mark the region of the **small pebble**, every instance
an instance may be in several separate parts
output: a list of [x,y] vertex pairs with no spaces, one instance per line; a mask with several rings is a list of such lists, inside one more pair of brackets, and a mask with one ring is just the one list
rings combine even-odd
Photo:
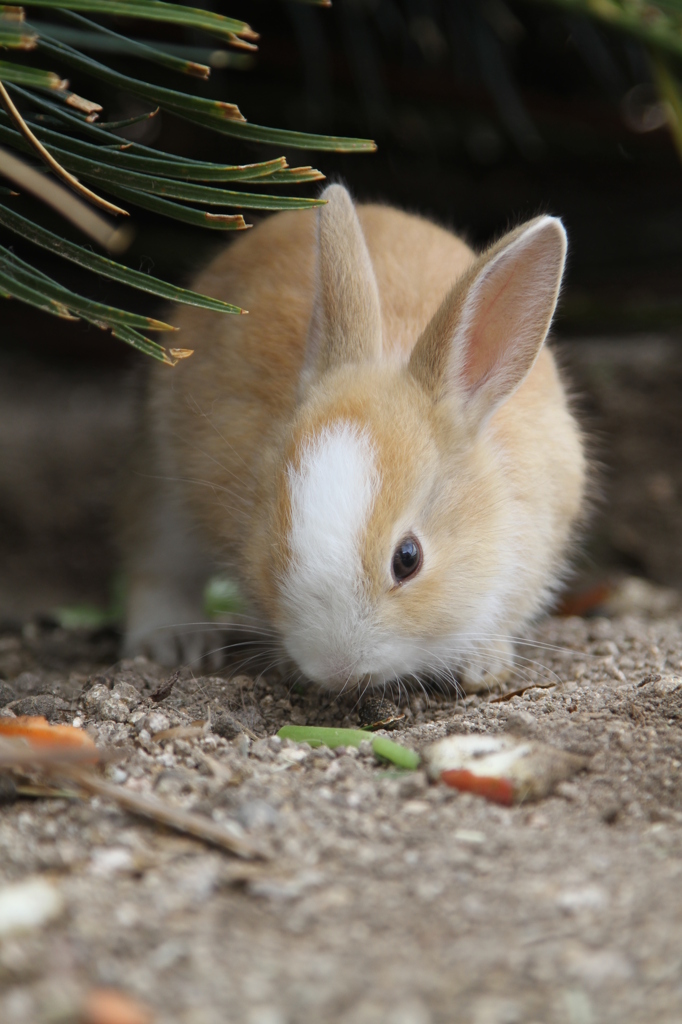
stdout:
[[110,698],[111,692],[105,683],[96,683],[83,695],[83,702],[89,711],[97,710],[102,703]]
[[676,675],[663,675],[653,683],[653,688],[656,696],[663,697],[682,691],[682,676]]
[[486,837],[484,833],[476,830],[462,829],[457,829],[454,833],[454,837],[458,842],[474,846],[481,846],[486,844]]
[[141,701],[141,695],[137,688],[130,684],[125,682],[117,682],[113,688],[111,696],[125,703],[129,708],[136,707]]
[[133,866],[133,857],[131,851],[122,847],[112,847],[110,848],[101,848],[93,850],[91,856],[90,871],[93,875],[105,877],[121,872],[129,872]]
[[241,724],[237,721],[233,715],[225,711],[221,711],[212,716],[211,727],[213,732],[224,739],[231,740],[243,734]]
[[54,696],[49,694],[41,694],[33,696],[28,696],[19,700],[14,703],[12,708],[17,716],[42,716],[51,722],[58,718],[58,713],[57,702]]
[[12,687],[17,697],[36,694],[44,690],[45,682],[41,676],[31,672],[23,672],[13,680]]
[[299,763],[305,760],[308,755],[308,751],[297,747],[287,747],[282,749],[278,757],[286,762]]
[[4,707],[8,704],[17,699],[17,693],[4,681],[0,680],[0,708]]
[[168,717],[159,711],[151,711],[146,717],[144,721],[144,727],[152,736],[160,732],[167,730],[170,726],[170,721]]
[[255,799],[246,802],[242,804],[237,813],[237,820],[247,829],[273,827],[277,825],[279,820],[279,816],[276,810],[264,800]]
[[361,726],[370,730],[379,729],[393,729],[399,726],[406,718],[405,712],[401,711],[393,702],[384,698],[370,697],[364,701],[358,715]]
[[40,928],[61,915],[65,908],[63,896],[55,884],[43,877],[33,877],[14,884],[7,885],[0,890],[0,938]]

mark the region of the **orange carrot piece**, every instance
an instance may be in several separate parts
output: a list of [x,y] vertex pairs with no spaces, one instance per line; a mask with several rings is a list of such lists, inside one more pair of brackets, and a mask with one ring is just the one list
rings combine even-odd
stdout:
[[154,1017],[153,1011],[147,1006],[128,994],[117,990],[100,988],[92,990],[86,998],[83,1014],[84,1024],[152,1024]]
[[92,750],[93,760],[97,760],[97,748],[92,738],[88,733],[81,729],[66,725],[50,725],[43,716],[20,716],[15,718],[5,717],[0,717],[0,736],[19,738],[23,739],[33,747],[67,750]]
[[570,592],[563,597],[555,609],[553,614],[564,617],[576,616],[583,617],[593,613],[603,606],[613,593],[613,586],[605,583],[595,585],[588,589],[577,592]]
[[470,792],[483,797],[492,802],[498,803],[509,807],[514,802],[514,790],[513,783],[507,779],[490,776],[479,776],[467,770],[459,769],[454,769],[441,772],[440,779],[447,785],[462,791]]

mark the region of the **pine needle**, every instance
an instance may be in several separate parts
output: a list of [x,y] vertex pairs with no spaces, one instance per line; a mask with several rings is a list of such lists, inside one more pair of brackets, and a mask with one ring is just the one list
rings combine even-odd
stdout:
[[1,80],[0,83],[0,98],[22,134],[33,147],[38,155],[57,176],[79,194],[92,203],[110,213],[129,216],[127,211],[102,198],[82,184],[79,180],[62,166],[42,144],[28,126],[13,102]]

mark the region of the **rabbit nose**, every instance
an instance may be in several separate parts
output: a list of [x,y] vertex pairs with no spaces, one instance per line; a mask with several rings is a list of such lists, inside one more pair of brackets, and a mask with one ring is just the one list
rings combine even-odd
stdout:
[[340,671],[336,672],[330,672],[326,674],[324,681],[325,685],[336,690],[343,690],[355,685],[348,672],[349,671]]
[[320,680],[326,687],[339,691],[346,691],[355,689],[359,684],[362,677],[348,665],[347,661],[343,662],[340,658],[339,661],[329,667],[324,675],[324,679]]

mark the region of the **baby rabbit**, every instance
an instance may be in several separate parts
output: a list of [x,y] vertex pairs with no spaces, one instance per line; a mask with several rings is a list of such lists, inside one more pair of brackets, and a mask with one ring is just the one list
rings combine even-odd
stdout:
[[343,186],[330,186],[318,211],[277,214],[227,248],[197,280],[198,290],[239,303],[250,315],[226,317],[185,307],[174,320],[196,355],[173,371],[154,367],[127,508],[124,540],[129,588],[126,653],[146,653],[165,665],[194,661],[215,646],[215,631],[201,629],[202,593],[208,576],[219,567],[237,576],[259,624],[265,652],[297,667],[306,678],[332,690],[382,685],[397,680],[458,679],[468,691],[498,685],[513,667],[513,640],[546,605],[560,582],[566,551],[583,501],[585,465],[582,443],[551,353],[544,344],[558,298],[567,238],[560,220],[544,215],[516,228],[478,257],[458,237],[423,219],[380,205],[355,206]]

